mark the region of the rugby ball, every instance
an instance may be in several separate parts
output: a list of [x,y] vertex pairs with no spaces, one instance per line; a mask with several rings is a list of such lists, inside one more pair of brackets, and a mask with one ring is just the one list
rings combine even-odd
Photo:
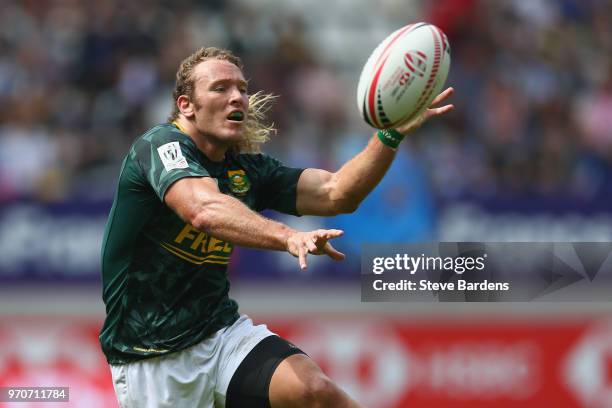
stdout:
[[361,73],[357,89],[357,103],[363,119],[374,128],[383,129],[394,128],[413,119],[429,107],[433,99],[441,92],[449,72],[450,62],[450,47],[446,36],[438,27],[424,22],[404,26],[393,32],[378,45],[368,59]]

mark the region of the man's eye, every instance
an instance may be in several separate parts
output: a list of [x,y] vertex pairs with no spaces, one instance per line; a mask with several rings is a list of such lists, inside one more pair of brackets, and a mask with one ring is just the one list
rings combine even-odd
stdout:
[[213,89],[213,90],[217,92],[221,92],[225,91],[225,87],[219,86],[218,86]]

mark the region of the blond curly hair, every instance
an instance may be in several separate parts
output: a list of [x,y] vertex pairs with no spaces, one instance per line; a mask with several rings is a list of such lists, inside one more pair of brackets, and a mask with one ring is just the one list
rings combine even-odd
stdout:
[[[266,122],[266,114],[277,96],[259,91],[249,96],[249,107],[245,121],[245,130],[243,139],[233,146],[234,151],[240,153],[261,153],[261,145],[269,139],[270,134],[276,131],[273,124]],[[228,61],[243,71],[243,64],[241,59],[228,50],[214,47],[202,47],[182,61],[176,74],[175,86],[172,95],[174,104],[172,112],[168,118],[169,123],[178,119],[180,112],[176,103],[177,99],[183,94],[192,100],[194,94],[195,82],[193,71],[198,64],[209,59],[216,59]]]

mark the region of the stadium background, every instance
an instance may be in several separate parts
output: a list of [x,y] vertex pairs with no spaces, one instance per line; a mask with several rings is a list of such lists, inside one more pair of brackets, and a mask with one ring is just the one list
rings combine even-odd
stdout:
[[440,406],[499,407],[547,406],[568,407],[612,407],[612,329],[609,303],[443,304],[362,304],[359,298],[359,246],[366,242],[473,241],[612,241],[612,2],[605,0],[460,0],[418,1],[318,0],[144,1],[0,1],[0,385],[70,386],[72,407],[115,407],[109,373],[97,344],[97,333],[103,317],[99,277],[99,247],[121,160],[133,138],[168,115],[173,77],[179,61],[202,44],[229,47],[244,59],[251,90],[263,89],[282,96],[270,115],[280,131],[264,149],[289,164],[334,169],[364,145],[371,133],[358,116],[354,94],[360,68],[375,45],[390,32],[408,22],[430,21],[447,32],[453,52],[448,84],[454,86],[456,111],[427,125],[403,144],[387,177],[355,214],[327,219],[278,217],[292,226],[305,229],[325,226],[347,230],[336,245],[350,255],[344,264],[313,258],[306,273],[299,272],[296,261],[286,254],[238,250],[230,270],[234,293],[243,311],[299,344],[351,393],[370,407]]

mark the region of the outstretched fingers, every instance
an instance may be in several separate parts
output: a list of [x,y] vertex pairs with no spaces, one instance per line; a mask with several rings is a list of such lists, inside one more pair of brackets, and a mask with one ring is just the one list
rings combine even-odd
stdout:
[[444,114],[454,109],[454,104],[448,104],[437,108],[432,107],[442,102],[448,98],[454,92],[454,88],[450,87],[441,93],[435,98],[430,106],[430,108],[425,111],[424,115],[424,119],[426,120],[432,117]]
[[327,255],[335,260],[341,260],[345,258],[344,254],[336,250],[328,241],[331,239],[341,236],[344,232],[341,230],[331,229],[329,230],[323,229],[307,232],[297,232],[287,240],[287,250],[293,255],[297,257],[301,269],[307,268],[307,258],[308,254],[321,255]]
[[438,95],[434,99],[431,104],[431,106],[437,105],[438,104],[445,100],[449,97],[454,93],[454,89],[453,87],[449,87],[446,89]]
[[438,116],[446,113],[454,108],[454,104],[449,104],[439,107],[433,107],[448,99],[454,92],[454,87],[449,87],[436,96],[430,105],[428,109],[424,110],[421,114],[406,122],[398,125],[397,130],[401,133],[405,135],[417,129],[425,122],[432,117]]
[[324,253],[326,254],[331,258],[335,260],[344,260],[345,258],[345,254],[337,250],[328,242],[327,242],[323,248]]
[[437,116],[445,113],[455,108],[453,104],[449,104],[438,108],[432,108],[428,109],[427,113],[427,117]]
[[342,236],[344,233],[344,231],[336,229],[320,229],[316,231],[315,230],[315,235],[320,238],[328,240]]
[[306,269],[307,265],[306,257],[308,252],[304,247],[300,247],[298,251],[298,259],[300,267],[302,270]]
[[329,230],[317,230],[316,233],[318,254],[325,254],[335,260],[341,260],[345,259],[345,255],[334,248],[329,241],[331,239],[336,238],[343,235],[345,231],[334,229]]

